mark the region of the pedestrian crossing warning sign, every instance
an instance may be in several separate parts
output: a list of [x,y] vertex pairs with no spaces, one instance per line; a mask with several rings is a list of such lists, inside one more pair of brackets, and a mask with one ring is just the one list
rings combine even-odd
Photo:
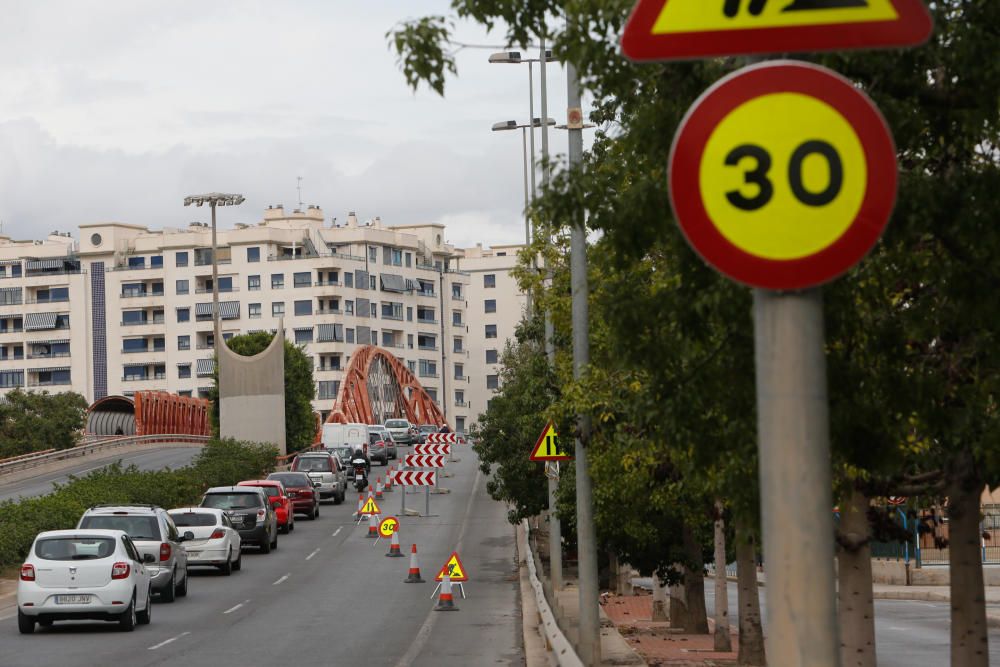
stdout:
[[621,41],[622,51],[635,61],[685,59],[757,53],[799,52],[913,45],[927,41],[932,28],[930,15],[921,0],[639,0],[626,25]]
[[435,581],[441,581],[446,573],[452,582],[463,582],[468,581],[468,577],[457,552],[453,551],[448,560],[435,577]]
[[531,454],[528,460],[535,461],[556,461],[573,459],[571,455],[563,450],[553,424],[550,420],[536,442]]
[[369,496],[362,507],[361,514],[366,515],[380,515],[381,513],[380,509],[377,504],[373,496]]

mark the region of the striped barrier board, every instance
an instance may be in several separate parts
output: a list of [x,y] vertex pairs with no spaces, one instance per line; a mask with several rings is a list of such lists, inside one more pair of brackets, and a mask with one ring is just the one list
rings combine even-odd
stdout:
[[450,455],[451,451],[450,445],[446,444],[418,444],[413,446],[413,453],[420,455]]
[[445,467],[445,456],[441,455],[431,455],[411,454],[404,457],[403,465],[407,467],[426,468],[440,468]]
[[432,471],[427,472],[419,471],[394,471],[392,475],[394,484],[405,486],[434,486],[436,483],[436,472]]
[[464,444],[466,440],[455,433],[431,433],[426,435],[425,442],[429,444],[443,443],[456,444]]

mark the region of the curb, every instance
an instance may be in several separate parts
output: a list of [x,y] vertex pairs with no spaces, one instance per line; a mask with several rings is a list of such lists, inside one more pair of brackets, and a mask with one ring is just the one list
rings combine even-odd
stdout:
[[526,543],[522,526],[518,524],[516,528],[516,555],[519,574],[519,597],[522,626],[522,642],[526,667],[551,667],[546,643],[540,632],[540,615],[532,588],[529,580],[526,559]]

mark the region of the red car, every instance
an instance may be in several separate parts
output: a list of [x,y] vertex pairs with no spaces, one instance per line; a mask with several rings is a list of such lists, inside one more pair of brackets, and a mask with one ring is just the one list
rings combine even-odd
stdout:
[[291,501],[294,513],[306,515],[308,519],[313,520],[319,516],[320,495],[315,487],[316,483],[311,480],[305,472],[276,472],[270,474],[267,479],[281,482],[284,486]]
[[287,533],[294,529],[294,514],[292,502],[283,484],[276,480],[249,480],[239,482],[236,486],[250,486],[262,488],[275,510],[279,532]]

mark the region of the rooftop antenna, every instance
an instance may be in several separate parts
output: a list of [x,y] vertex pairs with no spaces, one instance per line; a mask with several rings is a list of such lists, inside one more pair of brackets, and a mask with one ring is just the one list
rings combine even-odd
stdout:
[[299,211],[303,210],[303,203],[301,195],[301,184],[303,179],[300,175],[297,178],[298,203]]

